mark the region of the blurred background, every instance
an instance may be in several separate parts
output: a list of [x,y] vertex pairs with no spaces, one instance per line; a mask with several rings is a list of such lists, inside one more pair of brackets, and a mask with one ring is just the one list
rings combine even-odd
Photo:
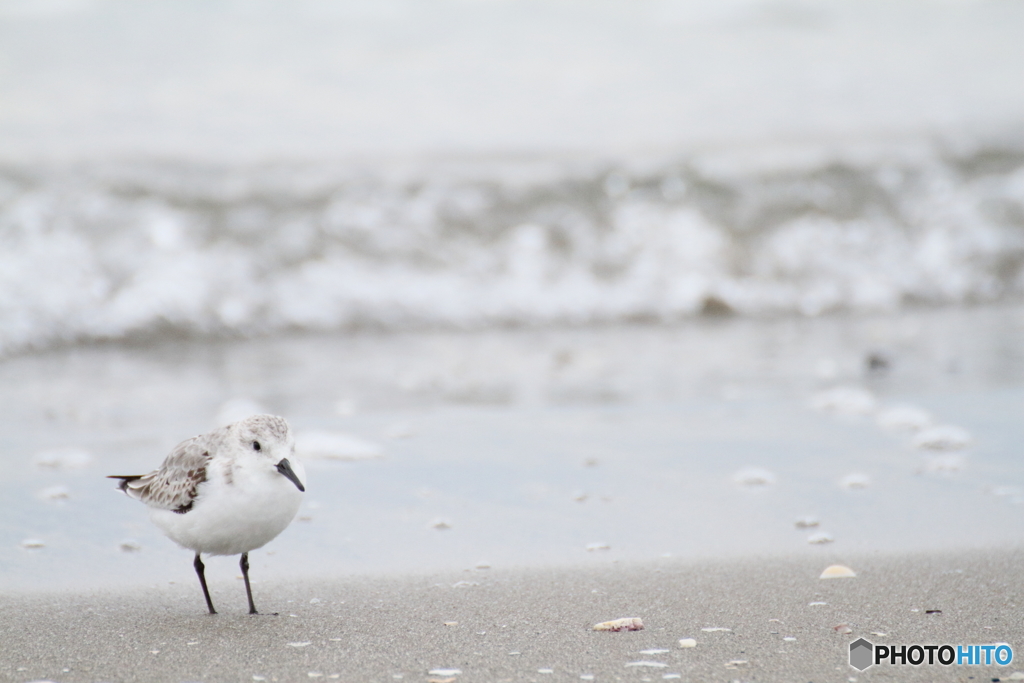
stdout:
[[[86,583],[156,580],[190,572],[186,558],[148,526],[142,507],[116,496],[101,475],[149,471],[181,439],[256,410],[288,416],[310,463],[309,523],[275,543],[327,573],[733,554],[930,548],[949,543],[1003,545],[1021,537],[1024,472],[1018,464],[1024,409],[1024,4],[1018,0],[429,0],[249,1],[0,0],[0,464],[0,574],[10,585],[40,588]],[[260,554],[262,575],[286,574],[292,564]],[[827,539],[793,531],[793,520],[809,515]]]

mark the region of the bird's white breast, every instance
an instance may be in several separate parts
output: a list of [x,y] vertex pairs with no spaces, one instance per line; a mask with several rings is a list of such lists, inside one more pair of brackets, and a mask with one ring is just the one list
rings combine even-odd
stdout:
[[[263,546],[283,531],[295,517],[302,499],[302,494],[292,482],[274,471],[249,467],[242,464],[229,467],[212,467],[209,480],[199,486],[197,497],[191,510],[183,514],[163,509],[151,508],[151,518],[170,538],[180,545],[198,552],[216,555],[232,555],[250,551]],[[301,464],[296,462],[293,466],[301,480],[305,478]]]

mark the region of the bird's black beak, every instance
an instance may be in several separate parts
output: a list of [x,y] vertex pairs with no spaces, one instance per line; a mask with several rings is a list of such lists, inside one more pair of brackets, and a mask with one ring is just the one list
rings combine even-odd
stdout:
[[277,464],[277,470],[284,476],[295,484],[299,491],[305,492],[305,488],[293,470],[290,463],[286,457]]

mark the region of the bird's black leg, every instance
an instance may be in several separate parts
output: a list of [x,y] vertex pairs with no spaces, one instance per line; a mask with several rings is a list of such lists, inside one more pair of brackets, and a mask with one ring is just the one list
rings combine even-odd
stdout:
[[208,589],[204,573],[205,567],[200,558],[200,554],[196,552],[194,566],[198,576],[210,614],[216,614]]
[[249,614],[257,614],[252,595],[248,572],[249,566],[247,553],[242,553],[240,562],[240,566],[244,580],[249,606]]

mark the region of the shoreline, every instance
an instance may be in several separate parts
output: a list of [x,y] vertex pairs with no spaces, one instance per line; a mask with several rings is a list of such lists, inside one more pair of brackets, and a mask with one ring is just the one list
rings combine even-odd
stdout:
[[[214,586],[217,616],[206,615],[198,585],[183,580],[172,586],[142,590],[6,595],[0,608],[0,681],[294,681],[298,680],[485,681],[560,681],[579,680],[644,681],[677,680],[842,681],[864,675],[880,680],[1007,679],[1024,668],[1024,585],[1019,580],[1024,548],[969,553],[851,554],[841,561],[856,571],[857,578],[825,580],[817,578],[829,560],[806,558],[724,561],[671,561],[610,566],[519,570],[493,569],[414,576],[368,577],[259,583],[253,588],[259,609],[280,615],[247,616],[242,584]],[[874,666],[861,674],[847,665],[848,644],[860,637],[885,645],[1010,643],[1016,656],[1009,666]],[[623,617],[640,617],[646,627],[641,632],[592,632],[593,624]],[[696,639],[696,648],[679,648],[682,638]]]

